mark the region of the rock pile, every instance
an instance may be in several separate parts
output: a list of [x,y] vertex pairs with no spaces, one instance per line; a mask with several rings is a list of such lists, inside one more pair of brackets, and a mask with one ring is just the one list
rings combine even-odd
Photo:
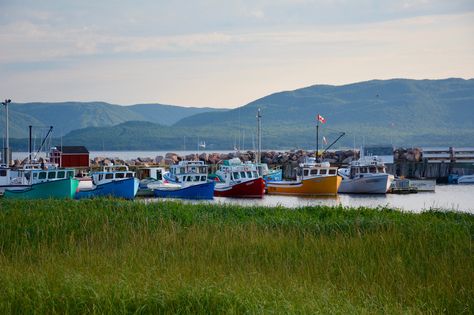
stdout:
[[[164,156],[157,156],[154,158],[140,158],[128,160],[123,160],[118,158],[102,157],[97,157],[91,160],[91,167],[98,167],[113,164],[115,165],[122,164],[133,166],[168,165],[177,164],[181,160],[196,161],[200,160],[210,165],[216,165],[221,163],[225,160],[228,160],[236,157],[243,161],[254,161],[256,157],[255,152],[251,151],[242,151],[244,152],[216,153],[211,153],[191,154],[184,156],[172,152],[168,153]],[[306,157],[315,157],[315,151],[293,150],[295,151],[263,151],[261,157],[261,162],[271,165],[276,165],[295,164],[302,163]],[[325,152],[322,159],[334,164],[347,164],[359,157],[358,153],[351,150],[343,150],[339,151]]]

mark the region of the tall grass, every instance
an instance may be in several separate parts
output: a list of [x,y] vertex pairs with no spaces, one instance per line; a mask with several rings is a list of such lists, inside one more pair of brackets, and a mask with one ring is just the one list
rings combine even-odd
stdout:
[[202,204],[196,205],[168,202],[148,204],[107,199],[77,201],[18,201],[0,200],[0,313],[13,313],[229,313],[472,313],[474,308],[474,215],[448,212],[405,213],[383,209],[312,207],[298,209],[247,207]]

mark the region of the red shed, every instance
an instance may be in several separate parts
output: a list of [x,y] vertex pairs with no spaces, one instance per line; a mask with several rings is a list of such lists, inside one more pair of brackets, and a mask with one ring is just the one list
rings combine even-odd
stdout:
[[83,146],[59,146],[51,148],[50,157],[50,161],[59,165],[59,167],[84,168],[89,168],[89,151]]

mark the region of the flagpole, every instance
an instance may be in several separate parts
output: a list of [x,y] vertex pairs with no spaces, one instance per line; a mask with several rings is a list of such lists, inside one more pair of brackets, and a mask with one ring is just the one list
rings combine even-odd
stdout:
[[316,134],[316,162],[319,162],[319,119],[317,119]]

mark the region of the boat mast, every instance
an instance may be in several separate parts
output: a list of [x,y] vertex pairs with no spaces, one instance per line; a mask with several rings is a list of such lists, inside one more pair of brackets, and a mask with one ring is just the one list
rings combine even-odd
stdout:
[[261,162],[261,116],[261,110],[262,109],[258,108],[257,115],[257,147],[256,164],[260,164]]
[[11,166],[10,165],[10,157],[9,138],[9,119],[8,104],[12,102],[11,101],[10,99],[5,99],[5,101],[1,103],[5,106],[6,114],[6,124],[5,122],[6,133],[5,131],[6,141],[5,146],[3,154],[4,154],[3,159],[3,160],[7,167]]

